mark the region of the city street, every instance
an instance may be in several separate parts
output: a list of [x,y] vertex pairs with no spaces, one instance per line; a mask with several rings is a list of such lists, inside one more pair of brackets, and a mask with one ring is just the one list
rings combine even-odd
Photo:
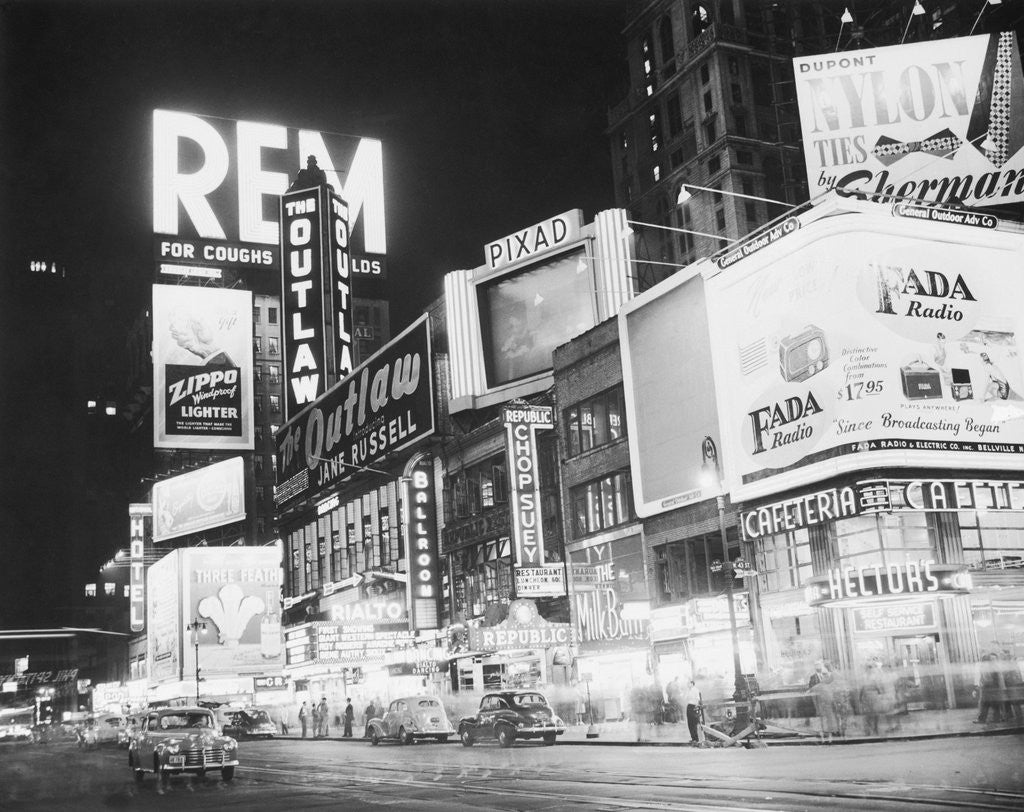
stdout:
[[385,745],[375,748],[365,742],[303,741],[242,742],[240,767],[233,782],[225,785],[215,772],[202,779],[178,775],[163,792],[151,774],[138,786],[128,771],[125,751],[111,748],[82,752],[70,745],[4,747],[0,752],[0,807],[7,809],[171,809],[313,809],[317,808],[376,809],[445,810],[640,809],[679,810],[699,808],[740,809],[1020,809],[1024,804],[1024,738],[1020,734],[826,747],[771,745],[763,750],[561,745],[552,748],[522,743],[507,751],[490,744],[467,749],[455,744]]

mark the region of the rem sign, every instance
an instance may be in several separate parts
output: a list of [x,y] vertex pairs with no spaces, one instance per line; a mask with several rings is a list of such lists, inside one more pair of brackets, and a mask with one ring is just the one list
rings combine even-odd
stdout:
[[282,304],[286,390],[286,418],[290,418],[314,401],[339,379],[352,372],[352,341],[350,329],[350,258],[348,252],[348,207],[342,199],[322,186],[285,194],[281,199]]
[[554,427],[552,406],[531,406],[513,403],[503,408],[502,413],[507,432],[507,444],[509,461],[512,503],[513,533],[515,544],[515,563],[520,566],[528,564],[534,565],[544,563],[544,539],[541,515],[536,435],[537,429],[550,429]]
[[148,503],[133,503],[129,505],[130,529],[130,573],[129,596],[131,632],[142,632],[145,627],[145,572],[144,557],[146,529],[145,524],[146,517],[152,515],[152,506]]
[[272,272],[280,267],[280,241],[277,198],[286,193],[291,180],[312,154],[326,174],[328,183],[347,203],[352,234],[352,274],[384,278],[386,253],[382,148],[379,140],[255,122],[240,121],[157,109],[153,115],[153,222],[155,259],[161,263],[211,265]]

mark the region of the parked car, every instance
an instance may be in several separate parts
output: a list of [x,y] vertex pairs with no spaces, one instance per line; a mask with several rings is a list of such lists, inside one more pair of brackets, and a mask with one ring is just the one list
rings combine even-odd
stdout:
[[33,732],[32,728],[29,724],[16,722],[0,726],[0,741],[30,741],[33,737]]
[[229,707],[224,706],[216,709],[215,714],[219,725],[223,733],[236,739],[251,738],[273,738],[278,731],[276,726],[269,716],[266,710],[256,707],[245,708]]
[[393,700],[382,717],[373,718],[368,722],[369,736],[372,745],[378,745],[381,741],[389,739],[396,740],[403,744],[414,744],[417,739],[433,739],[442,743],[446,742],[450,736],[455,734],[455,730],[447,717],[444,707],[437,698],[430,696],[413,696]]
[[559,735],[565,733],[565,724],[554,712],[542,694],[532,690],[509,690],[489,693],[483,696],[477,714],[460,720],[458,735],[463,745],[468,747],[481,740],[496,739],[501,747],[511,747],[517,739],[541,739],[545,745],[553,745]]
[[156,708],[144,716],[140,730],[129,743],[128,761],[137,781],[143,781],[146,772],[154,772],[162,782],[167,782],[171,774],[187,772],[203,775],[209,770],[219,769],[224,782],[232,780],[238,761],[236,740],[219,732],[213,712],[206,708],[192,707]]
[[122,731],[127,723],[123,715],[115,713],[102,713],[96,715],[90,720],[93,724],[95,739],[95,744],[119,743]]

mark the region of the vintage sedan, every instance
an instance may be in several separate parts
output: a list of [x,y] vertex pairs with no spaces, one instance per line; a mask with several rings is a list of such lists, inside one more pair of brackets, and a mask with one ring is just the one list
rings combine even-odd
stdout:
[[146,772],[153,772],[165,783],[173,773],[195,773],[203,776],[209,770],[219,769],[224,782],[232,780],[237,764],[237,742],[232,738],[219,733],[213,711],[198,707],[178,707],[152,710],[145,715],[138,733],[130,741],[128,753],[129,766],[134,771],[137,782],[143,780]]
[[277,734],[277,728],[266,710],[256,707],[243,708],[225,706],[216,708],[215,713],[219,725],[223,733],[238,740],[249,738],[271,739]]
[[377,745],[382,741],[388,739],[396,740],[403,744],[412,744],[419,739],[432,739],[442,743],[447,741],[450,736],[455,734],[454,728],[448,719],[444,707],[435,696],[414,696],[394,700],[382,717],[371,719],[368,724],[368,735],[372,744]]
[[501,747],[511,747],[517,739],[541,739],[545,745],[554,745],[558,736],[565,733],[565,724],[554,712],[542,694],[532,690],[506,690],[483,695],[477,715],[461,719],[459,726],[459,736],[463,745],[468,747],[481,740],[496,739]]

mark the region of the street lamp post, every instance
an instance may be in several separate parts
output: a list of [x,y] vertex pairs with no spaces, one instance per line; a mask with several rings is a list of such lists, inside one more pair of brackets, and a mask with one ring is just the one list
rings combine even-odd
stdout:
[[195,671],[196,693],[196,701],[197,706],[200,700],[200,676],[199,653],[199,642],[200,634],[205,634],[207,631],[207,624],[195,617],[186,628],[191,632],[192,640],[195,650]]
[[735,610],[733,583],[737,570],[736,564],[728,559],[728,543],[725,513],[725,498],[721,481],[721,474],[716,444],[710,436],[705,436],[702,445],[702,453],[705,471],[709,473],[712,469],[719,490],[716,497],[722,552],[725,560],[713,560],[710,565],[711,572],[723,572],[729,619],[733,660],[735,717],[734,730],[741,731],[749,724],[749,692],[747,682],[743,674],[740,653],[738,631]]

